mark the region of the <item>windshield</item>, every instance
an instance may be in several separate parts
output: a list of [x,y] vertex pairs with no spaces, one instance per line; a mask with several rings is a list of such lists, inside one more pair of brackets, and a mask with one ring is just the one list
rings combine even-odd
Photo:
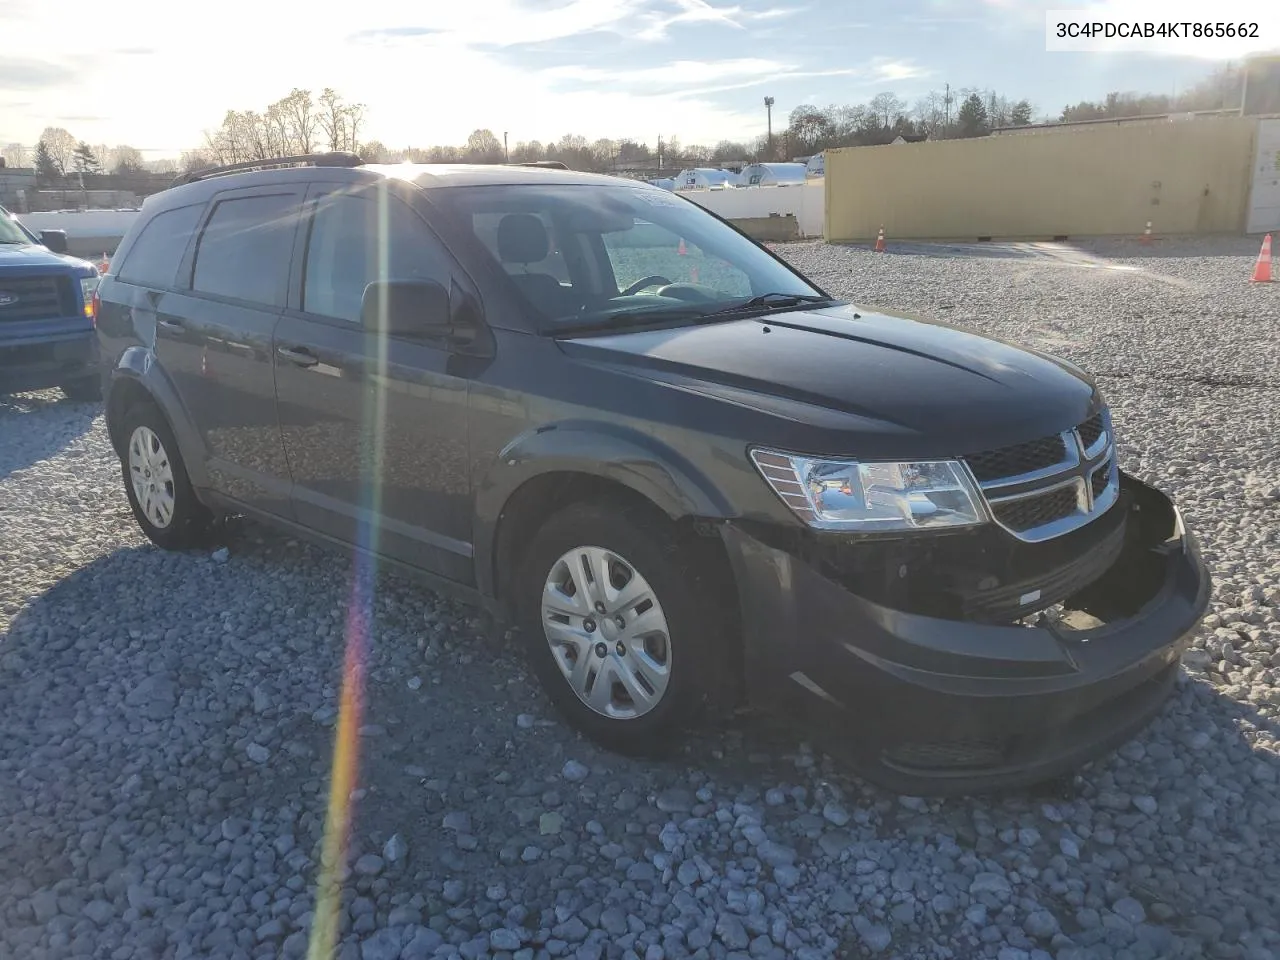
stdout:
[[32,238],[27,234],[12,215],[0,208],[0,243],[9,244],[29,244],[33,242]]
[[431,194],[470,227],[550,330],[586,325],[625,326],[640,322],[691,319],[740,308],[775,309],[795,302],[788,298],[825,299],[822,293],[749,239],[690,202],[654,188],[622,183],[616,186],[584,185],[497,185],[442,189]]

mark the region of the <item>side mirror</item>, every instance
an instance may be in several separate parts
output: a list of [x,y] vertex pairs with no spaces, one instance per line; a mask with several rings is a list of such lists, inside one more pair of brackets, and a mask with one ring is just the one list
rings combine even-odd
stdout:
[[68,253],[68,244],[66,230],[51,229],[41,230],[40,239],[41,243],[53,253],[64,254]]
[[447,337],[455,331],[451,318],[449,294],[445,287],[432,281],[389,280],[370,283],[365,289],[362,300],[361,319],[366,329],[386,336],[410,338],[430,338]]

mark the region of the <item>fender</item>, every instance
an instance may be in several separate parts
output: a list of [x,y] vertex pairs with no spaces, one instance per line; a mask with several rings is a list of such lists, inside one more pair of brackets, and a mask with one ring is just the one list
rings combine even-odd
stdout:
[[674,519],[691,516],[712,519],[734,518],[737,512],[715,486],[681,454],[647,434],[608,422],[575,420],[538,427],[521,434],[499,452],[475,487],[474,550],[477,587],[486,598],[496,596],[495,567],[498,525],[509,499],[529,480],[551,472],[575,472],[614,481],[640,494]]
[[193,421],[169,378],[160,365],[156,363],[154,354],[147,346],[133,345],[123,351],[110,373],[110,383],[107,395],[107,409],[111,410],[111,399],[122,380],[131,380],[146,392],[168,420],[178,442],[179,451],[193,487],[205,489],[209,486],[203,446]]

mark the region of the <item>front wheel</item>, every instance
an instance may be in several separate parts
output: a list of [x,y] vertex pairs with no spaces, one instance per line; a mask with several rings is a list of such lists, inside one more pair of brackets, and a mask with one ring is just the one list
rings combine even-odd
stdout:
[[546,693],[571,723],[602,746],[628,754],[653,755],[664,752],[676,742],[673,736],[716,687],[727,618],[711,551],[682,535],[666,518],[639,508],[603,502],[574,504],[550,518],[530,543],[519,579],[523,634],[534,669]]
[[199,502],[192,488],[173,433],[160,411],[151,402],[133,405],[126,413],[121,427],[127,443],[122,457],[122,473],[127,495],[136,520],[147,537],[160,547],[172,550],[183,549],[203,544],[213,519],[207,508]]

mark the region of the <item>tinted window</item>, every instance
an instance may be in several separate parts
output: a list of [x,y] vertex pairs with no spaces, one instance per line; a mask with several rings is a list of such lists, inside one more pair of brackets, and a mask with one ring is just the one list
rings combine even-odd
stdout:
[[144,225],[117,274],[121,280],[155,287],[173,287],[179,265],[200,216],[202,205],[198,204],[159,213]]
[[510,263],[502,260],[498,242],[499,223],[503,219],[504,213],[475,212],[472,216],[473,231],[490,252],[503,266],[509,274],[519,274],[535,271],[553,276],[557,281],[566,284],[571,282],[563,252],[560,248],[555,228],[545,212],[529,211],[541,220],[548,236],[547,255],[541,260],[528,263]]
[[291,194],[226,199],[217,204],[198,244],[194,268],[193,289],[200,292],[236,298],[272,306],[282,306],[293,238],[295,199]]
[[650,322],[663,312],[688,318],[743,308],[754,295],[777,294],[819,299],[823,296],[803,278],[758,245],[695,204],[659,189],[619,181],[616,185],[516,184],[433,188],[430,198],[470,227],[536,314],[553,323]]
[[303,297],[304,311],[359,323],[364,290],[369,283],[379,279],[432,280],[449,287],[451,273],[446,256],[417,215],[402,203],[389,197],[384,202],[363,196],[333,194],[316,201],[307,248],[307,258]]

